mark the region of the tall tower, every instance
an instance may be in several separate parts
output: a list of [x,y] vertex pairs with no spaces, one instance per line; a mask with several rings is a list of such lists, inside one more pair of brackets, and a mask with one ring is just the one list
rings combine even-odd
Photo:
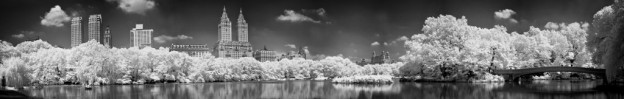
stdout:
[[98,42],[102,42],[100,40],[100,26],[102,19],[101,15],[99,14],[94,14],[96,15],[91,15],[89,16],[88,27],[88,40],[90,40],[94,39]]
[[241,8],[240,13],[237,21],[238,29],[238,41],[244,42],[248,42],[248,25],[245,20],[243,16],[242,10]]
[[223,9],[223,13],[221,18],[220,23],[218,26],[219,30],[218,33],[218,37],[219,41],[232,41],[232,29],[231,22],[228,17],[226,11],[225,6]]
[[74,47],[80,45],[82,42],[82,29],[81,25],[82,17],[73,17],[71,20],[71,47]]
[[109,26],[108,25],[105,29],[104,33],[103,42],[104,46],[108,47],[112,47],[111,40],[111,35]]

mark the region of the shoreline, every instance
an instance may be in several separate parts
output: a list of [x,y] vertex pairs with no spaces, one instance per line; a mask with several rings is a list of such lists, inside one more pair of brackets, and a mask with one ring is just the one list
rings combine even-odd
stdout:
[[[189,84],[210,83],[230,83],[251,82],[269,82],[267,83],[276,82],[301,81],[311,81],[326,82],[330,82],[334,83],[335,84],[386,84],[384,83],[344,83],[332,82],[333,80],[333,79],[318,80],[312,79],[288,79],[286,80],[259,80],[237,81],[224,81],[202,82],[158,82],[139,84],[111,84],[91,85],[94,86],[100,86],[121,85],[146,85],[167,84]],[[397,77],[399,78],[392,78],[393,82],[395,80],[399,82],[395,82],[393,83],[410,82],[416,82],[437,83],[507,83],[511,81],[467,81],[455,80],[433,79],[408,79]],[[28,86],[24,86],[20,88],[14,87],[15,89],[19,90],[35,88],[39,88],[47,86],[83,86],[85,85],[77,84],[52,84],[48,85],[40,85]],[[557,80],[549,79],[534,79],[537,81],[589,81],[602,80],[600,79],[582,79],[578,80],[574,79],[555,79]],[[624,83],[619,83],[615,85],[608,85],[611,86],[622,86],[623,89],[624,87]],[[6,90],[5,86],[2,90]],[[532,81],[534,80],[529,80]],[[12,86],[7,86],[10,87]]]

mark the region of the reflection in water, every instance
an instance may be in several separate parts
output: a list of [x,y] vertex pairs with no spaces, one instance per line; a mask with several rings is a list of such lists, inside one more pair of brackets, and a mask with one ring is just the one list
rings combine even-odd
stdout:
[[393,84],[379,85],[347,84],[334,84],[329,81],[309,81],[304,80],[300,81],[257,82],[226,82],[204,83],[176,84],[129,85],[119,85],[97,86],[90,90],[85,90],[80,86],[71,86],[65,85],[51,86],[47,86],[42,89],[31,89],[21,90],[26,94],[37,97],[52,98],[61,98],[59,99],[71,98],[90,99],[95,98],[132,99],[204,99],[261,98],[284,98],[288,99],[311,98],[387,98],[395,99],[408,98],[433,99],[525,99],[545,98],[566,99],[594,99],[617,98],[624,97],[624,93],[612,92],[607,92],[592,90],[595,86],[601,85],[601,81],[562,81],[538,80],[530,82],[512,83],[437,83],[415,82],[398,82]]

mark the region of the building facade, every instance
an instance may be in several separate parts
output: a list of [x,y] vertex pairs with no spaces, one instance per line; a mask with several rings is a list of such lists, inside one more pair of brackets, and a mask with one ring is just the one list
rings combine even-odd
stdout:
[[310,52],[305,51],[308,49],[300,47],[299,46],[299,50],[297,51],[290,51],[290,52],[285,54],[280,57],[281,58],[285,58],[292,59],[299,58],[308,59],[308,57],[307,57],[309,53]]
[[278,57],[276,51],[268,50],[265,45],[264,49],[255,51],[253,54],[253,57],[257,60],[262,62],[267,61],[276,61]]
[[96,15],[91,15],[89,16],[88,25],[88,40],[96,40],[97,42],[101,42],[100,38],[101,26],[102,18],[100,14],[94,14]]
[[82,42],[82,27],[81,25],[82,17],[73,17],[71,20],[71,47],[75,47],[81,44]]
[[150,48],[152,44],[152,35],[153,29],[145,29],[143,28],[143,24],[136,24],[135,29],[134,27],[131,31],[130,29],[130,35],[131,47],[137,47],[141,48],[149,46]]
[[109,48],[112,47],[111,40],[111,35],[109,26],[108,25],[105,29],[102,42],[103,42],[104,46],[109,47]]
[[238,41],[236,41],[232,40],[232,26],[231,22],[228,17],[227,14],[225,7],[224,6],[223,12],[220,23],[218,26],[218,40],[217,44],[215,44],[213,51],[213,55],[223,58],[233,58],[248,57],[252,57],[253,50],[251,45],[248,41],[247,32],[247,24],[243,17],[242,11],[241,10],[239,15],[238,22],[238,29],[237,27],[239,34]]
[[182,52],[187,54],[193,57],[201,57],[206,56],[211,54],[211,47],[207,45],[198,45],[200,44],[194,45],[180,45],[172,44],[170,48],[170,50],[175,51]]
[[382,51],[381,54],[377,55],[376,51],[375,53],[374,51],[371,58],[370,64],[377,64],[390,63],[393,61],[390,59],[389,52],[385,51]]

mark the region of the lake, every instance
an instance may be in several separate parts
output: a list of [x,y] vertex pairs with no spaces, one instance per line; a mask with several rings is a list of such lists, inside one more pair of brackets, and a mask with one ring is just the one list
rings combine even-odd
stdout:
[[398,99],[402,98],[425,99],[536,99],[540,98],[559,99],[593,99],[624,98],[624,89],[619,92],[609,92],[593,90],[593,88],[602,84],[601,80],[583,80],[579,81],[563,80],[540,80],[511,83],[443,83],[421,82],[395,82],[394,84],[382,85],[340,84],[334,84],[329,81],[322,81],[300,80],[298,81],[274,81],[252,82],[222,82],[200,83],[180,83],[158,84],[136,85],[118,85],[96,86],[91,90],[85,90],[82,86],[72,85],[62,85],[46,86],[40,89],[30,89],[20,90],[25,94],[36,97],[64,99],[68,98],[91,99],[101,98],[110,99],[222,99],[243,98],[247,99],[268,98],[301,99],[299,98],[323,98],[338,99],[353,98],[374,99],[383,98]]

